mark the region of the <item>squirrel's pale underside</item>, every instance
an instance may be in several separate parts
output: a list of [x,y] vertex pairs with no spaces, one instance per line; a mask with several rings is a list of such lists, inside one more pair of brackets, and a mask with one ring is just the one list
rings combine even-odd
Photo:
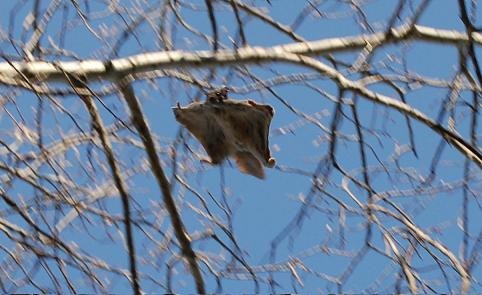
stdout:
[[245,100],[239,101],[225,98],[217,100],[207,99],[206,102],[194,102],[184,107],[178,105],[172,109],[177,121],[187,128],[200,142],[211,159],[206,162],[213,164],[218,164],[228,157],[233,157],[240,171],[261,178],[265,177],[263,166],[270,167],[275,166],[275,159],[270,154],[268,138],[269,128],[274,112],[273,108],[268,105],[258,104],[251,100]]

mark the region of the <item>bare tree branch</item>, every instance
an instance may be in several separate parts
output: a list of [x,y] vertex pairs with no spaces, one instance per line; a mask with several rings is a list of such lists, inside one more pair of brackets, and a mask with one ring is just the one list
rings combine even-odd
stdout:
[[155,176],[162,194],[165,205],[169,213],[174,229],[177,238],[180,244],[183,256],[188,262],[192,274],[196,283],[197,292],[201,294],[205,294],[205,288],[203,279],[198,265],[196,259],[196,255],[192,248],[190,239],[177,210],[175,202],[171,194],[170,186],[164,173],[157,155],[154,142],[153,140],[139,103],[135,95],[131,85],[127,84],[123,85],[120,81],[120,90],[131,111],[132,120],[144,144],[152,170]]

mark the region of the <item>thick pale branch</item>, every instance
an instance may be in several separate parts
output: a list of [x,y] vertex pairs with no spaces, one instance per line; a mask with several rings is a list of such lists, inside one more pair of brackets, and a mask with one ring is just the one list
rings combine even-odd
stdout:
[[[404,40],[415,40],[454,45],[467,44],[471,41],[465,32],[437,29],[416,25],[412,27],[402,26],[391,30],[389,36],[385,32],[347,37],[325,39],[309,42],[293,43],[271,47],[247,47],[236,50],[202,51],[189,52],[181,51],[170,51],[146,53],[118,59],[102,61],[98,60],[73,61],[65,62],[47,62],[43,61],[25,62],[15,62],[9,61],[0,63],[0,83],[14,83],[22,80],[26,77],[41,81],[52,81],[65,80],[65,73],[76,75],[88,79],[109,79],[114,80],[123,76],[162,68],[185,67],[206,67],[220,65],[247,63],[265,63],[277,60],[276,56],[285,53],[309,55],[316,55],[347,51],[363,48],[368,44],[375,45],[394,43]],[[482,45],[482,34],[473,32],[471,37],[475,44]]]

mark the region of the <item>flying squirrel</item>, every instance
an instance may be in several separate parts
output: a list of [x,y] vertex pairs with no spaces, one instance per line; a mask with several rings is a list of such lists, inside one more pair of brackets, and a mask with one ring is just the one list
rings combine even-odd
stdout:
[[232,100],[226,96],[230,88],[225,87],[208,93],[205,102],[194,102],[184,107],[177,103],[177,107],[172,107],[176,120],[180,123],[199,141],[211,159],[202,160],[214,165],[219,164],[229,157],[233,158],[241,172],[252,175],[261,179],[265,177],[263,166],[273,168],[276,162],[270,153],[268,140],[269,128],[275,110],[269,105],[259,104],[252,100]]

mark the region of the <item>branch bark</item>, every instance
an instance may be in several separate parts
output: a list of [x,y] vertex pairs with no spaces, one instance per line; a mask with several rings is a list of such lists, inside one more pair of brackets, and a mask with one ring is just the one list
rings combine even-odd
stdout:
[[187,261],[195,281],[198,294],[205,294],[204,282],[198,265],[196,259],[196,255],[192,248],[190,239],[186,231],[171,193],[169,183],[164,173],[155,148],[155,144],[146,121],[144,120],[144,116],[140,105],[135,95],[134,90],[131,85],[127,83],[119,82],[119,88],[130,109],[133,122],[143,142],[154,175],[162,192],[163,198],[166,208],[169,213],[176,237],[179,241],[183,256]]
[[[278,56],[284,53],[299,54],[309,56],[357,50],[370,45],[390,44],[408,40],[415,41],[423,41],[442,44],[450,44],[455,46],[468,44],[470,40],[466,32],[437,29],[429,27],[415,25],[411,27],[403,26],[391,29],[389,34],[382,32],[346,37],[324,39],[310,42],[292,43],[270,47],[246,47],[235,50],[220,50],[216,52],[206,50],[190,52],[182,51],[168,51],[145,53],[117,59],[103,61],[94,60],[57,62],[35,61],[31,62],[7,61],[0,64],[0,83],[11,83],[23,81],[23,76],[40,81],[65,81],[65,73],[71,74],[91,79],[100,79],[115,80],[126,75],[159,69],[185,67],[202,68],[222,65],[256,63],[267,63],[279,60]],[[476,45],[482,45],[482,33],[472,32],[471,39]]]
[[[129,196],[127,186],[122,178],[120,170],[115,157],[112,145],[94,101],[92,95],[79,95],[84,103],[91,117],[93,129],[97,132],[99,137],[112,174],[113,179],[116,187],[119,192],[122,202],[127,245],[133,292],[137,295],[141,295],[141,291],[136,264],[136,257],[131,218]],[[75,89],[79,88],[86,89],[85,84],[75,77],[68,77],[71,81],[72,87]]]

